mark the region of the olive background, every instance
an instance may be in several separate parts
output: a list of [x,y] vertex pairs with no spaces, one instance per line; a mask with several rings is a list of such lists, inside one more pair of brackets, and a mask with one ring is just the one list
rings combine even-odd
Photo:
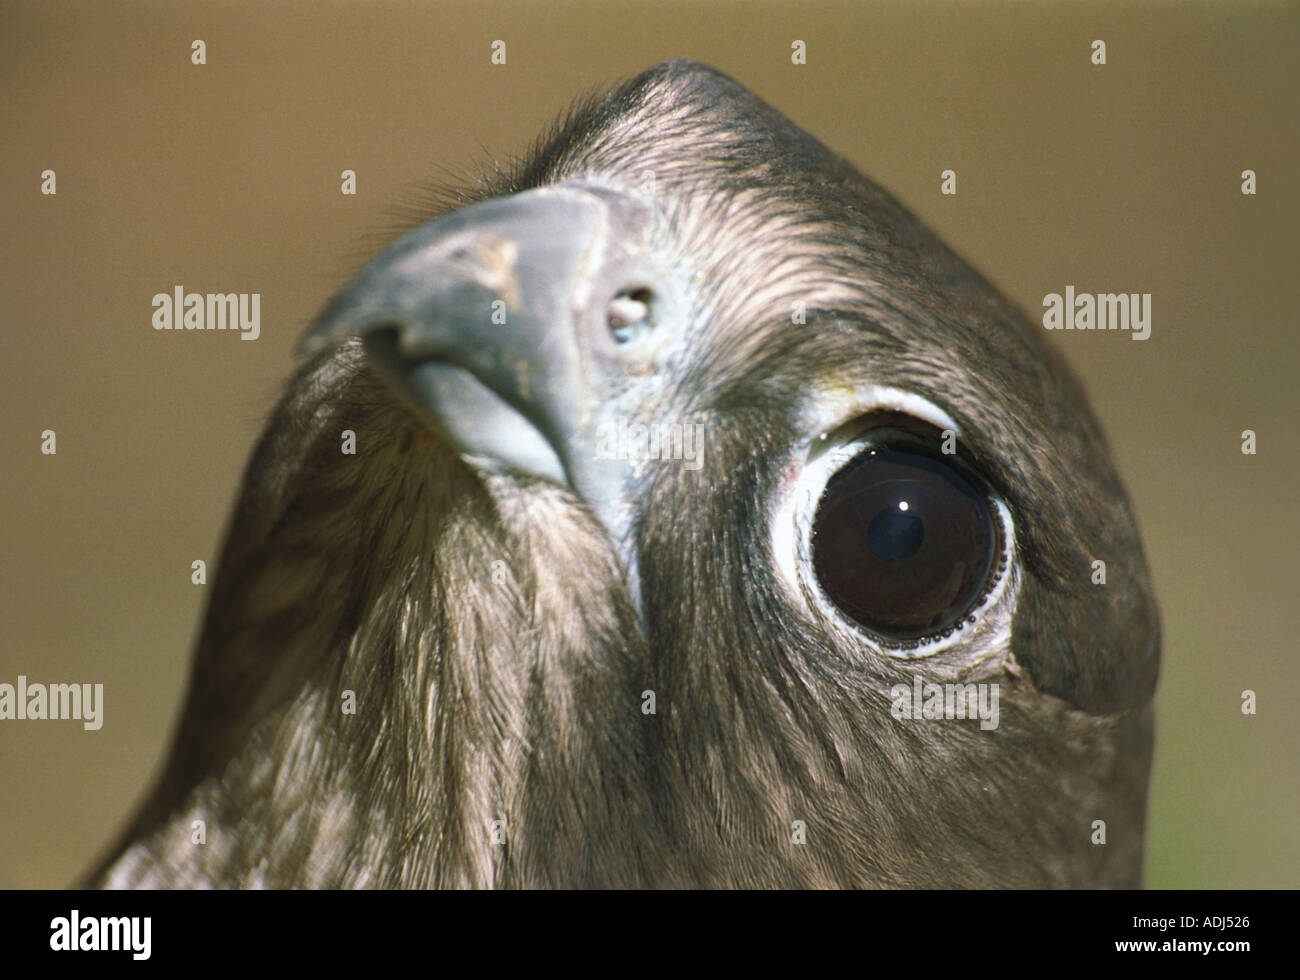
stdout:
[[[1044,295],[1065,289],[1153,293],[1152,338],[1134,343],[1126,332],[1053,335],[1086,384],[1136,507],[1162,610],[1165,637],[1145,879],[1150,887],[1295,887],[1300,879],[1300,678],[1292,626],[1296,604],[1296,249],[1300,8],[1295,4],[692,3],[660,0],[631,3],[7,3],[0,7],[0,278],[1,450],[0,681],[103,682],[106,723],[92,734],[73,721],[0,722],[0,885],[63,888],[114,838],[161,763],[180,704],[207,591],[190,583],[191,560],[215,560],[247,456],[293,362],[291,347],[315,311],[390,235],[422,190],[523,150],[569,101],[673,56],[705,60],[738,79],[893,192],[1037,320]],[[262,339],[152,330],[150,297],[178,283],[190,290],[262,293]],[[342,169],[358,172],[358,197],[338,193]],[[957,170],[958,196],[938,193],[943,169]],[[40,432],[57,430],[58,455],[40,455]],[[57,171],[58,196],[39,194],[43,169]],[[1258,172],[1258,196],[1239,193],[1245,168]],[[1107,41],[1108,65],[1090,64],[1090,43]],[[207,41],[207,65],[189,63],[193,39]],[[489,64],[494,39],[507,41],[507,65]],[[808,65],[791,65],[793,40],[807,42]],[[1241,714],[1244,689],[1258,693],[1258,715]],[[1245,428],[1258,433],[1258,455],[1239,450]]]

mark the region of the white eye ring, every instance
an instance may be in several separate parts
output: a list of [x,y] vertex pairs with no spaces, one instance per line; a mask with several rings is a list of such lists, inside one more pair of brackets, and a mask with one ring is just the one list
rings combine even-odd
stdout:
[[874,443],[872,432],[846,427],[849,421],[882,410],[902,412],[943,430],[949,429],[960,438],[958,427],[944,410],[915,394],[877,387],[870,389],[871,399],[854,399],[852,411],[829,425],[820,425],[791,462],[796,471],[778,498],[773,515],[772,556],[788,593],[803,610],[850,644],[864,645],[882,656],[904,660],[929,658],[956,648],[965,654],[962,660],[981,662],[1009,649],[1011,621],[1019,584],[1014,522],[1010,510],[1000,498],[990,495],[994,519],[1000,524],[1002,553],[991,574],[997,577],[977,604],[956,623],[949,634],[902,645],[873,634],[846,616],[826,595],[817,579],[812,560],[812,533],[818,506],[830,478]]

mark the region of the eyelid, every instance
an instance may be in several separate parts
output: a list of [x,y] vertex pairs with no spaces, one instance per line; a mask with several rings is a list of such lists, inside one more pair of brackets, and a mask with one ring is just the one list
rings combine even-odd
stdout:
[[[809,453],[809,464],[813,463],[826,453],[841,449],[846,451],[851,448],[854,455],[870,448],[904,449],[938,459],[981,487],[987,490],[987,483],[978,472],[974,471],[969,462],[955,453],[944,452],[945,435],[926,422],[895,413],[871,413],[830,434]],[[953,448],[960,445],[954,437]]]
[[960,438],[963,432],[955,419],[939,405],[916,393],[883,385],[866,385],[815,401],[806,410],[805,431],[826,434],[858,419],[877,412],[890,412],[931,424],[940,431],[951,429]]

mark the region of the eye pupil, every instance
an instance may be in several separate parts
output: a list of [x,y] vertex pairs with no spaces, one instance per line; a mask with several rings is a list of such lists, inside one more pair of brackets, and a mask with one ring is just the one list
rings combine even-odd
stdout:
[[882,510],[872,519],[867,530],[867,544],[873,554],[885,561],[902,561],[913,557],[920,548],[924,538],[924,522],[914,513],[907,513],[908,504],[904,501]]
[[830,478],[817,507],[812,544],[814,573],[827,597],[849,617],[884,640],[905,643],[953,632],[986,593],[999,543],[998,524],[988,497],[950,463],[909,449],[872,448],[855,457]]

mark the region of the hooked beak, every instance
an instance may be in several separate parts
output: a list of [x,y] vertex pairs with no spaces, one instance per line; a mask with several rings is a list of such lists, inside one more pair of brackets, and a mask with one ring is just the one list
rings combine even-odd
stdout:
[[407,233],[367,265],[326,307],[299,344],[299,354],[311,355],[356,336],[393,390],[426,424],[482,471],[526,474],[567,486],[582,497],[611,536],[639,608],[628,460],[602,458],[596,447],[600,427],[636,411],[631,390],[658,368],[660,359],[682,321],[684,289],[653,257],[653,207],[643,198],[587,181],[569,181],[469,205]]

